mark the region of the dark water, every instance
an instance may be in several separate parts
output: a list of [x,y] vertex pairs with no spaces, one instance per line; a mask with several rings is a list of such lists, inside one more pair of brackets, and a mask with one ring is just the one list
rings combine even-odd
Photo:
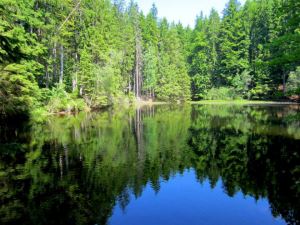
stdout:
[[282,106],[251,106],[209,105],[207,106],[158,106],[124,110],[118,109],[100,113],[83,114],[65,117],[50,117],[43,123],[31,122],[27,124],[10,125],[2,123],[0,127],[0,224],[51,225],[67,224],[156,225],[187,225],[200,224],[206,225],[257,224],[261,225],[274,224],[300,224],[300,107],[296,105]]

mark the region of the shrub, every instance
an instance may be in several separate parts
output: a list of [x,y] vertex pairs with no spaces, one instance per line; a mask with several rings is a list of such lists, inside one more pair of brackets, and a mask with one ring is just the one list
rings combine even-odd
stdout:
[[221,87],[219,88],[214,88],[210,89],[205,97],[206,100],[230,100],[241,99],[243,98],[239,95],[237,93],[233,88]]
[[52,113],[65,112],[77,112],[85,110],[88,108],[84,100],[77,97],[71,94],[67,93],[62,85],[61,85],[54,88],[49,92],[51,93],[45,92],[43,93],[43,97],[46,102],[48,100],[46,108],[48,112]]
[[286,84],[286,88],[288,95],[300,95],[300,67],[297,67],[296,71],[290,73]]
[[260,99],[264,99],[270,95],[270,91],[271,91],[270,87],[266,84],[257,84],[254,88],[249,91],[249,95],[251,98],[252,99],[256,100]]
[[22,64],[18,64],[14,63],[4,66],[0,65],[0,118],[3,118],[17,116],[28,116],[31,110],[38,106],[39,104],[38,100],[40,92],[37,83],[33,74],[35,71],[35,65],[28,62],[22,62]]

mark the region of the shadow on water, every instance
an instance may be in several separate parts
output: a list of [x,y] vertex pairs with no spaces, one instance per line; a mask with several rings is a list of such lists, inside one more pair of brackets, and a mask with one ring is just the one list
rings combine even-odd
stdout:
[[289,224],[299,224],[300,175],[299,158],[300,136],[300,106],[216,106],[211,105],[201,106],[170,106],[165,105],[135,109],[108,111],[99,114],[95,113],[64,117],[50,117],[43,123],[32,123],[15,126],[2,124],[0,128],[0,224],[106,224],[117,202],[124,210],[130,202],[130,195],[141,197],[144,189],[148,183],[157,194],[160,190],[161,180],[167,181],[173,176],[190,168],[195,170],[198,183],[209,181],[212,190],[221,179],[226,195],[234,197],[238,192],[259,199],[267,197],[273,217],[281,217]]

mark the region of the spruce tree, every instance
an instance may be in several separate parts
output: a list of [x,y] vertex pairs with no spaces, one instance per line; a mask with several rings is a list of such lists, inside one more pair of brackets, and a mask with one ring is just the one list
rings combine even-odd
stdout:
[[219,57],[220,61],[220,66],[219,70],[220,76],[220,80],[221,84],[226,85],[232,86],[234,77],[241,73],[249,68],[248,54],[249,42],[249,37],[246,31],[244,23],[245,21],[242,20],[242,13],[240,3],[235,0],[230,0],[226,7],[224,11],[224,16],[221,24],[220,33],[220,44],[219,42],[220,53]]

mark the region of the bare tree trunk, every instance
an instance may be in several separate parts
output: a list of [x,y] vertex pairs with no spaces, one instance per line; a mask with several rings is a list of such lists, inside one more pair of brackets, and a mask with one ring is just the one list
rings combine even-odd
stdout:
[[141,44],[142,40],[140,27],[139,26],[138,19],[136,19],[135,26],[135,46],[136,44],[135,53],[135,72],[134,86],[135,96],[138,98],[140,98],[141,94],[142,80],[141,68],[142,64],[142,48]]
[[64,49],[62,43],[60,46],[60,72],[59,83],[61,84],[63,83],[64,69]]
[[129,75],[128,82],[128,92],[129,94],[132,90],[131,81],[131,75]]
[[150,88],[150,97],[153,101],[154,97],[154,89],[152,88]]
[[77,69],[78,57],[77,51],[75,54],[75,70],[74,72],[75,76],[73,76],[72,83],[72,91],[74,92],[77,88],[78,76],[77,71],[78,73]]
[[[74,74],[72,80],[72,91],[74,92],[77,90],[78,86],[78,70],[79,66],[78,65],[79,61],[78,52],[78,41],[80,37],[80,31],[77,29],[75,29],[74,32],[74,46],[75,52],[74,57],[75,65],[74,70]],[[77,0],[73,0],[74,4],[76,4],[75,8],[77,8],[77,12],[79,16],[79,23],[81,22],[81,6],[80,4],[81,0],[78,1]],[[77,21],[76,19],[75,23]],[[77,2],[77,4],[75,3]],[[78,4],[78,6],[76,5]]]
[[138,99],[139,95],[139,61],[138,50],[138,46],[136,46],[136,58],[135,73],[135,95]]
[[57,46],[56,42],[55,41],[53,48],[53,73],[52,75],[53,79],[51,79],[55,82],[56,82],[57,70],[57,48],[56,50]]
[[49,88],[49,78],[48,65],[46,61],[45,66],[45,72],[46,84],[46,88]]
[[284,71],[282,76],[283,84],[283,95],[285,98],[286,94],[286,72]]
[[[133,83],[133,90],[136,97],[136,92],[137,94],[136,89],[136,69],[135,69]],[[136,65],[135,66],[136,68]]]
[[75,77],[73,77],[72,84],[72,91],[75,92],[77,88],[77,80],[78,82],[77,70],[75,73]]

